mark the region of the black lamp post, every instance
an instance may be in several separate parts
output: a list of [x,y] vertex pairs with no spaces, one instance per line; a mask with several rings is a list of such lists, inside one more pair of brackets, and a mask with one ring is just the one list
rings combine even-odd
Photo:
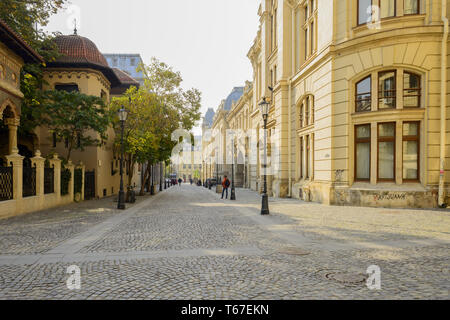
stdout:
[[231,191],[230,200],[234,201],[235,199],[236,201],[235,186],[235,176],[234,172],[235,156],[235,150],[234,139],[233,137],[232,144],[232,176],[231,187]]
[[265,97],[263,97],[263,101],[259,104],[261,114],[263,118],[264,124],[264,182],[262,198],[262,202],[261,215],[267,215],[270,213],[269,210],[267,190],[267,171],[266,173],[267,167],[267,124],[269,109],[270,104],[267,102]]
[[122,106],[122,109],[119,110],[119,118],[121,125],[121,149],[120,170],[120,187],[118,201],[118,209],[123,210],[125,210],[125,196],[123,180],[123,170],[124,148],[124,128],[125,122],[127,119],[128,113],[126,109]]

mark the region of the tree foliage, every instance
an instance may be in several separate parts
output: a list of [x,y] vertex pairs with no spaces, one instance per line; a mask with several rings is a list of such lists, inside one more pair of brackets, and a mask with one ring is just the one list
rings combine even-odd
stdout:
[[104,103],[103,99],[98,97],[85,95],[78,92],[68,92],[55,90],[46,92],[44,102],[37,108],[33,108],[34,117],[39,120],[39,124],[47,127],[51,133],[56,134],[56,141],[66,143],[67,149],[66,160],[69,160],[73,150],[78,150],[83,151],[90,146],[100,146],[107,138],[107,131],[111,123],[110,113]]
[[[136,163],[147,163],[151,165],[163,161],[167,161],[170,157],[173,149],[177,142],[171,141],[172,133],[176,130],[182,128],[186,130],[191,130],[200,118],[201,94],[197,89],[184,90],[181,88],[182,78],[179,72],[175,72],[171,67],[153,57],[149,65],[142,65],[138,68],[145,74],[144,85],[138,89],[134,87],[130,88],[123,97],[113,99],[111,105],[111,111],[116,113],[124,106],[129,112],[125,127],[124,144],[128,159],[129,171],[132,172]],[[115,120],[116,136],[116,147],[120,148],[120,126],[117,116]],[[145,175],[145,179],[149,177],[148,169]],[[131,184],[131,174],[128,182]]]
[[[55,34],[49,34],[38,28],[47,26],[51,16],[63,8],[67,0],[0,0],[0,18],[4,21],[17,33],[36,51],[43,57],[46,62],[51,62],[59,57],[58,50],[56,44],[52,41]],[[24,94],[24,98],[22,102],[22,113],[20,131],[30,133],[38,123],[33,117],[33,109],[43,103],[45,99],[45,94],[41,91],[43,83],[43,69],[44,65],[36,64],[27,64],[22,68],[21,75],[21,90]]]

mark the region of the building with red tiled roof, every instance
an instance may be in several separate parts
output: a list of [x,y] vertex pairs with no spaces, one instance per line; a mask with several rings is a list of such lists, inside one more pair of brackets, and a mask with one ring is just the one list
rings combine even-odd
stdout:
[[[106,60],[93,41],[76,34],[57,36],[54,40],[61,54],[56,61],[48,62],[44,72],[44,79],[47,83],[44,89],[51,89],[71,91],[77,91],[87,95],[101,97],[108,104],[112,96],[121,94],[132,85],[138,86],[138,83],[109,67]],[[115,132],[111,127],[108,131],[108,140],[104,146],[98,147],[90,147],[83,151],[77,150],[71,153],[71,160],[75,163],[83,162],[87,171],[94,172],[90,185],[85,185],[85,190],[91,190],[83,195],[86,199],[91,198],[100,198],[117,194],[119,190],[119,154],[115,145]],[[40,148],[44,154],[55,152],[64,157],[67,153],[64,141],[55,141],[47,128],[40,128]],[[137,177],[132,181],[139,182],[139,176],[137,172],[128,173]]]
[[111,89],[111,95],[114,96],[121,95],[125,93],[130,87],[135,86],[138,90],[140,87],[140,83],[135,79],[125,72],[117,68],[113,68],[114,73],[116,74],[119,79],[121,83],[122,84]]

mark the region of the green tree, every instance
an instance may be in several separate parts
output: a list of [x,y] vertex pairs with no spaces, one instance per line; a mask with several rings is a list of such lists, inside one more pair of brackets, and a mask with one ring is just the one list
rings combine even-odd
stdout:
[[39,119],[39,124],[48,127],[49,131],[56,135],[56,140],[65,142],[67,146],[66,160],[70,159],[73,150],[79,150],[83,151],[90,146],[98,146],[105,142],[107,138],[107,131],[111,123],[110,113],[106,107],[103,100],[98,97],[85,95],[78,92],[68,92],[67,91],[49,91],[45,93],[45,101],[37,108],[33,110],[37,119]]
[[[58,49],[56,45],[53,41],[54,34],[49,34],[38,28],[48,26],[49,18],[63,8],[67,0],[0,0],[0,18],[5,22],[17,33],[36,51],[43,57],[46,62],[51,62],[59,57]],[[45,94],[41,91],[43,83],[43,67],[46,65],[34,64],[25,64],[21,71],[21,90],[24,94],[24,98],[22,102],[22,115],[21,120],[20,133],[30,133],[40,123],[33,116],[33,109],[43,103],[45,99]]]
[[[111,111],[117,113],[122,106],[129,110],[129,115],[125,128],[124,141],[129,173],[133,172],[136,163],[147,164],[147,169],[144,173],[144,182],[141,187],[141,194],[143,193],[146,181],[150,178],[150,166],[159,162],[166,161],[170,158],[173,149],[177,142],[172,141],[172,132],[180,128],[191,130],[195,124],[200,119],[201,93],[196,89],[191,89],[186,91],[181,88],[182,79],[180,73],[175,71],[168,65],[154,58],[148,66],[142,64],[139,68],[146,76],[143,86],[138,90],[134,87],[128,90],[125,96],[113,99],[111,105]],[[116,136],[116,147],[120,148],[120,126],[117,116],[115,120]],[[128,183],[130,186],[132,177],[130,175]]]

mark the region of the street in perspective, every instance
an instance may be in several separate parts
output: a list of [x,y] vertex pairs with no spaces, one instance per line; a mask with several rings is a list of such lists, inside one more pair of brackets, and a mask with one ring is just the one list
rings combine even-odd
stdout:
[[172,301],[169,317],[229,318],[244,317],[281,319],[279,300],[433,300],[448,301],[450,296],[450,179],[449,72],[448,57],[450,0],[331,1],[327,0],[142,0],[118,1],[96,0],[1,0],[0,5],[0,300],[121,300]]

